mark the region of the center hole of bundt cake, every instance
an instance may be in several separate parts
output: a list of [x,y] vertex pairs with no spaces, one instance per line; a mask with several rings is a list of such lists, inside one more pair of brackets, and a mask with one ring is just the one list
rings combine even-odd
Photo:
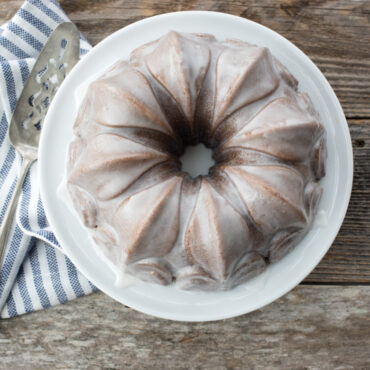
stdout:
[[215,164],[215,162],[212,157],[212,150],[206,147],[204,144],[201,143],[193,146],[187,146],[184,153],[180,158],[182,166],[182,171],[187,172],[190,176],[195,177],[202,175],[206,175],[209,173],[209,169]]

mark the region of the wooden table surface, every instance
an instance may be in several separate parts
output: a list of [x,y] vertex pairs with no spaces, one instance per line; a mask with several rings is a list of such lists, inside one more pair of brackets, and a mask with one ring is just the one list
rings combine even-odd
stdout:
[[[115,31],[131,23],[152,15],[181,10],[212,10],[238,15],[260,23],[280,33],[294,43],[314,61],[329,81],[341,102],[351,131],[355,165],[353,190],[350,205],[343,225],[332,247],[319,265],[304,282],[290,293],[269,306],[248,315],[215,323],[193,324],[177,323],[151,318],[124,307],[100,293],[71,302],[67,304],[13,319],[0,322],[0,368],[15,369],[22,367],[61,368],[210,368],[214,369],[251,368],[307,368],[370,369],[370,0],[287,0],[281,1],[211,0],[145,1],[123,0],[61,0],[62,7],[93,45]],[[18,0],[0,0],[0,23],[7,21],[23,2]]]

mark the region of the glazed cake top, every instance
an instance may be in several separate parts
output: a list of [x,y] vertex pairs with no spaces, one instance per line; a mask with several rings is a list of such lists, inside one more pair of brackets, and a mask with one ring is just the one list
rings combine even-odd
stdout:
[[[67,173],[67,187],[76,209],[99,249],[117,271],[126,271],[144,280],[166,284],[174,282],[183,289],[228,289],[243,282],[263,270],[267,263],[277,260],[298,243],[310,227],[322,191],[318,180],[325,175],[325,131],[308,96],[297,91],[297,81],[271,54],[268,49],[236,40],[217,41],[212,35],[172,32],[133,51],[129,61],[119,61],[89,86],[74,127],[75,138],[70,146]],[[181,170],[180,156],[186,147],[200,142],[213,149],[215,164],[208,175],[192,178]]]

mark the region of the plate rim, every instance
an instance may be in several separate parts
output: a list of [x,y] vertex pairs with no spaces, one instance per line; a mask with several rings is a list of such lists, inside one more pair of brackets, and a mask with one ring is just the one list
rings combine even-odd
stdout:
[[157,15],[140,20],[124,27],[110,35],[106,38],[98,43],[73,69],[66,79],[71,79],[83,65],[83,61],[90,55],[89,59],[107,42],[118,36],[120,33],[132,28],[148,24],[154,19],[160,19],[164,20],[173,16],[184,15],[188,16],[195,15],[207,16],[232,19],[236,22],[245,22],[250,23],[253,27],[263,29],[272,37],[278,38],[289,46],[296,53],[305,59],[311,69],[320,77],[320,81],[324,84],[327,92],[331,101],[334,105],[340,120],[343,124],[345,140],[347,144],[346,149],[346,156],[348,160],[348,171],[351,175],[348,179],[344,192],[343,201],[340,210],[340,220],[327,239],[328,246],[321,249],[321,253],[317,257],[317,261],[301,272],[299,276],[292,280],[293,282],[287,283],[284,289],[279,290],[265,299],[263,304],[250,305],[248,309],[243,308],[231,310],[222,314],[218,313],[214,314],[203,315],[196,317],[191,317],[183,312],[169,313],[160,312],[141,305],[134,302],[124,302],[111,290],[101,286],[100,282],[96,281],[82,264],[75,260],[70,247],[55,225],[55,221],[52,210],[46,195],[47,191],[46,189],[47,177],[44,171],[45,162],[44,161],[47,150],[46,138],[52,123],[48,118],[55,109],[55,102],[57,102],[65,84],[65,80],[53,100],[44,121],[44,126],[40,137],[39,160],[39,169],[38,173],[40,186],[40,192],[46,215],[52,229],[66,254],[81,272],[101,290],[116,300],[140,312],[161,318],[180,321],[197,322],[211,321],[225,319],[237,316],[254,311],[267,305],[284,295],[298,285],[318,264],[330,248],[341,227],[347,211],[350,199],[353,182],[353,152],[349,128],[342,108],[338,99],[329,83],[323,74],[307,55],[285,37],[263,25],[247,19],[224,13],[209,11],[180,11]]

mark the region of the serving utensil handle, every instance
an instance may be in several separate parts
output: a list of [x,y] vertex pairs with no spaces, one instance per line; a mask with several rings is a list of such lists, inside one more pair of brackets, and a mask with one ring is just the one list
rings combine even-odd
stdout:
[[0,270],[3,263],[3,259],[4,259],[7,240],[10,231],[18,201],[19,197],[25,177],[30,167],[34,160],[24,158],[22,164],[17,182],[10,201],[0,227]]

